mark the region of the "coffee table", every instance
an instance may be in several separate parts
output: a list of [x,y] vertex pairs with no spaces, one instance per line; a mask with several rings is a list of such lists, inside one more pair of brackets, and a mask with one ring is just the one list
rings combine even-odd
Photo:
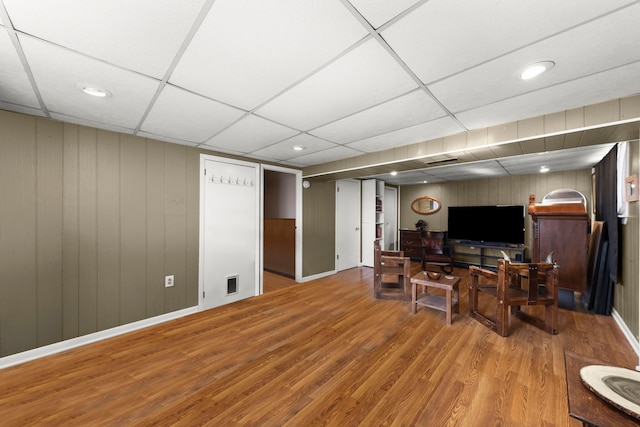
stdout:
[[[446,321],[447,325],[451,325],[452,317],[452,309],[455,313],[459,313],[459,290],[458,286],[461,279],[459,277],[447,275],[447,276],[441,274],[438,279],[433,279],[429,278],[426,271],[422,271],[414,275],[410,280],[412,287],[412,297],[411,310],[414,315],[418,304],[419,305],[446,312]],[[445,296],[428,293],[428,287],[431,287],[445,290]],[[418,285],[422,287],[423,292],[421,297],[417,299],[417,289]]]

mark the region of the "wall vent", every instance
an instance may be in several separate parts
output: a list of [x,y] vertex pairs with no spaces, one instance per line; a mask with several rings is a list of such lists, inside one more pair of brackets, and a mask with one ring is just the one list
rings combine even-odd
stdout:
[[234,275],[232,276],[228,276],[226,277],[227,283],[227,295],[237,294],[238,290],[238,275]]

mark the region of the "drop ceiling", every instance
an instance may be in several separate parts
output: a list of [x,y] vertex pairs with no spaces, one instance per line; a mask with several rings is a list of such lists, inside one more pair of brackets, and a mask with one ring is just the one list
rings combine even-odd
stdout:
[[[38,0],[0,0],[0,108],[264,161],[301,168],[597,103],[640,93],[640,1],[623,0],[556,1],[392,0],[138,0],[134,1]],[[434,166],[422,170],[416,161],[411,170],[400,174],[408,182],[461,179],[472,167]],[[574,167],[579,157],[587,167],[610,146],[577,148],[568,158],[559,152],[547,153],[548,162],[557,161],[560,168]],[[477,170],[517,173],[516,156],[510,159],[469,159]],[[555,68],[533,80],[522,81],[517,74],[525,65],[542,60],[555,61]],[[113,96],[95,99],[77,89],[83,83],[108,90]],[[535,154],[520,158],[522,164],[535,164]]]

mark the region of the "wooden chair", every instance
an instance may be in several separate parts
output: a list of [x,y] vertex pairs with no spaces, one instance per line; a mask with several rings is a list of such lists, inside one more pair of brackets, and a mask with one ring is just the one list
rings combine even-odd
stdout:
[[446,243],[446,231],[433,231],[427,230],[422,238],[422,246],[423,250],[422,265],[422,270],[428,270],[428,265],[434,265],[439,266],[442,271],[449,274],[453,273],[453,257],[450,248]]
[[382,251],[378,239],[374,243],[374,294],[377,299],[411,300],[410,268],[410,257],[404,257],[403,251]]
[[[511,263],[504,259],[499,259],[497,273],[474,266],[469,267],[470,280],[469,301],[469,312],[470,316],[502,336],[507,336],[509,328],[509,306],[513,315],[551,334],[557,334],[557,311],[558,307],[557,270],[557,265],[549,263]],[[494,321],[479,312],[478,299],[478,293],[484,293],[490,295],[496,299],[496,314]],[[544,305],[544,319],[522,311],[521,306]]]

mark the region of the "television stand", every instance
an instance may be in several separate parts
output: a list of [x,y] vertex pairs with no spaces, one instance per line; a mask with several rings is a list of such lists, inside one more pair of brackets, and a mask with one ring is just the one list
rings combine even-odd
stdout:
[[512,261],[524,262],[525,245],[512,245],[504,243],[489,243],[465,241],[448,241],[448,244],[452,249],[454,260],[454,265],[461,267],[467,267],[470,265],[475,265],[481,268],[487,268],[495,270],[497,267],[497,259],[503,258],[501,251],[503,251],[510,257]]

